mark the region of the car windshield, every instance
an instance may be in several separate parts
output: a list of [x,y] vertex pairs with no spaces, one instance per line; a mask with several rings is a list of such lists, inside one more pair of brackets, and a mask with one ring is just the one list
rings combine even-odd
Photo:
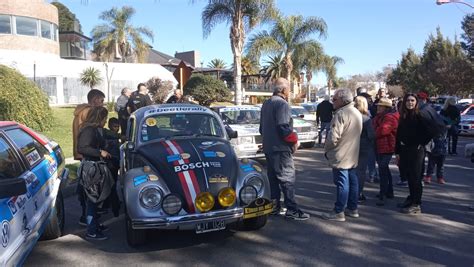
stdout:
[[308,115],[312,115],[304,108],[293,108],[292,111],[292,113],[297,115],[299,114]]
[[316,112],[316,106],[314,105],[304,105],[303,107],[307,110],[305,111],[312,112]]
[[144,120],[140,128],[140,139],[143,141],[149,141],[163,138],[186,137],[207,136],[224,137],[224,132],[218,120],[213,116],[206,114],[159,114],[161,115],[150,116]]
[[242,110],[234,109],[236,110],[228,110],[226,109],[220,113],[222,118],[225,123],[230,124],[259,124],[260,122],[260,110],[256,109]]

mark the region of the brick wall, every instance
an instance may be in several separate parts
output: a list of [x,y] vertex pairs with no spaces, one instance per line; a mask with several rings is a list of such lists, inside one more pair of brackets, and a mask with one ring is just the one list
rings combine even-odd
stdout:
[[24,16],[36,18],[48,21],[54,23],[58,26],[58,11],[56,7],[52,5],[47,3],[43,0],[0,0],[0,14],[7,14],[11,15]]

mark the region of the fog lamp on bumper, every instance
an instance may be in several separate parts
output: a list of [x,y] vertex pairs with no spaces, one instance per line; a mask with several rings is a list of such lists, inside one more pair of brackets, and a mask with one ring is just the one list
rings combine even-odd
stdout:
[[228,207],[233,206],[236,200],[236,194],[234,190],[232,188],[228,187],[221,190],[218,195],[218,200],[219,204],[223,207]]
[[180,198],[175,195],[171,195],[173,194],[169,195],[168,195],[163,199],[162,206],[163,211],[169,215],[174,215],[178,214],[182,207],[182,202]]
[[202,192],[196,197],[195,201],[195,205],[197,209],[201,212],[206,212],[210,210],[214,207],[215,201],[213,196],[208,192]]

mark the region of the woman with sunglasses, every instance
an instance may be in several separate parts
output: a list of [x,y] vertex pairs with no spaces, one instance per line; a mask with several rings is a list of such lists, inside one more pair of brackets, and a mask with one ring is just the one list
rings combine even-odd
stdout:
[[400,165],[400,170],[401,176],[407,179],[410,192],[404,203],[399,204],[402,213],[411,214],[421,213],[422,182],[421,175],[425,152],[425,145],[428,144],[431,138],[426,127],[421,118],[418,99],[416,95],[409,93],[404,96],[400,111],[400,117],[396,141],[396,147],[395,152]]

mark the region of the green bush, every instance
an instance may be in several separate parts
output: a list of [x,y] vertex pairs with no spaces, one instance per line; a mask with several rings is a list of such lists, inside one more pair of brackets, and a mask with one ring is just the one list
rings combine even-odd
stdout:
[[214,102],[220,102],[231,101],[232,97],[231,93],[224,83],[224,82],[213,77],[208,75],[196,74],[189,79],[184,88],[184,95],[191,95],[200,105],[207,106]]
[[7,120],[16,121],[36,130],[43,131],[49,129],[52,124],[52,112],[48,103],[48,98],[45,93],[32,82],[17,71],[3,65],[0,65],[0,120]]

